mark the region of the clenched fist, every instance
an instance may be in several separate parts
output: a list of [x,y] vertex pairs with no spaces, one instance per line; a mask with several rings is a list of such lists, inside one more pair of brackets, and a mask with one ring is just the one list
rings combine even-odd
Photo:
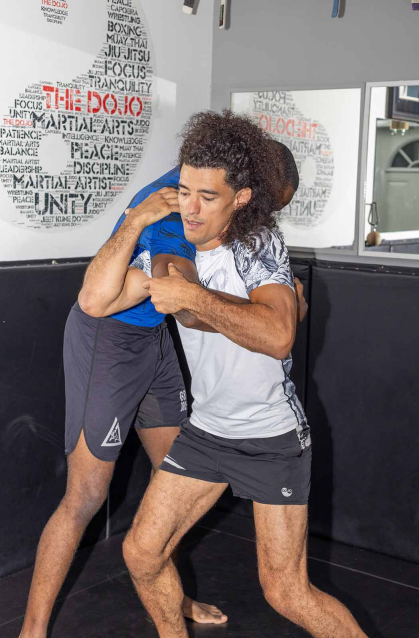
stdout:
[[188,300],[196,287],[196,285],[189,282],[183,275],[173,264],[169,264],[168,267],[169,276],[161,278],[152,278],[142,285],[150,294],[151,300],[157,311],[163,314],[174,314],[187,308]]

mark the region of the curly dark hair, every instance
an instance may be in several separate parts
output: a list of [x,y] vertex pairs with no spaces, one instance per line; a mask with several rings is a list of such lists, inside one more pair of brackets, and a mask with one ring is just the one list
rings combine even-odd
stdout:
[[278,180],[282,180],[285,186],[285,177],[277,172],[274,168],[278,163],[276,151],[270,137],[247,117],[225,109],[221,114],[211,111],[200,112],[193,115],[186,124],[180,136],[182,140],[178,161],[180,166],[185,164],[197,169],[201,168],[226,169],[225,182],[236,192],[249,186],[252,190],[252,196],[248,203],[234,211],[228,227],[222,236],[222,242],[229,247],[237,240],[256,250],[256,246],[262,244],[256,240],[262,237],[264,231],[273,229],[276,222],[274,212],[277,208]]

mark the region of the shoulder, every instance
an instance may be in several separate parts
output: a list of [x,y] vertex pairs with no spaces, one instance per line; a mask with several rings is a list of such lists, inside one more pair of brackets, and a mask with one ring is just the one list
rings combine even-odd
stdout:
[[187,258],[194,262],[196,250],[195,247],[186,240],[184,233],[182,220],[178,213],[171,213],[170,215],[145,229],[140,237],[141,242],[145,244],[149,249],[152,256],[159,254],[173,254]]
[[288,253],[282,233],[276,229],[269,231],[265,231],[260,238],[257,238],[256,243],[256,249],[258,252],[258,258],[268,266],[270,264],[272,268],[279,262],[284,260],[288,260]]
[[177,213],[171,213],[168,216],[151,225],[147,228],[143,232],[149,231],[150,237],[155,237],[161,235],[168,237],[172,236],[175,237],[180,237],[184,238],[184,234],[183,225],[180,215]]
[[233,243],[233,250],[237,271],[245,283],[246,287],[248,293],[263,284],[272,283],[278,283],[287,285],[293,288],[293,277],[289,262],[288,252],[282,234],[277,230],[266,230],[259,237],[255,238],[254,249],[240,242]]
[[287,249],[282,235],[279,230],[266,230],[262,232],[260,236],[254,238],[254,243],[252,247],[239,241],[234,242],[232,249],[236,262],[248,267],[263,264],[270,268],[274,268],[274,260],[280,259],[288,255]]

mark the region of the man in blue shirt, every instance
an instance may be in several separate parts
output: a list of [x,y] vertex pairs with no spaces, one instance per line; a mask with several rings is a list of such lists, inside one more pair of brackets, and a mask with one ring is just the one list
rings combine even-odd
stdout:
[[[185,240],[179,211],[177,186],[180,172],[176,168],[140,191],[117,223],[111,237],[88,267],[78,301],[69,312],[64,338],[64,359],[66,390],[66,417],[65,450],[68,457],[68,478],[65,496],[44,529],[38,548],[36,563],[21,638],[46,638],[48,623],[52,609],[85,529],[106,498],[115,463],[130,428],[133,423],[155,470],[159,466],[179,432],[179,425],[187,415],[186,391],[175,350],[163,315],[156,311],[147,291],[139,283],[148,280],[152,273],[156,276],[167,275],[167,264],[173,261],[189,280],[198,281],[195,266],[195,247]],[[183,614],[199,623],[223,623],[228,619],[216,607],[196,602],[185,596]]]

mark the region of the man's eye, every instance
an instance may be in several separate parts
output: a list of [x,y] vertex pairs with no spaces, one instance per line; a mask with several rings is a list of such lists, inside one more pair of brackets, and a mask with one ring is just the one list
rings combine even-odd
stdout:
[[184,197],[187,196],[188,193],[180,191],[179,190],[179,195]]
[[207,202],[215,201],[214,200],[214,198],[209,198],[203,197],[203,199]]

